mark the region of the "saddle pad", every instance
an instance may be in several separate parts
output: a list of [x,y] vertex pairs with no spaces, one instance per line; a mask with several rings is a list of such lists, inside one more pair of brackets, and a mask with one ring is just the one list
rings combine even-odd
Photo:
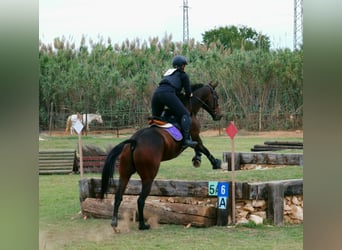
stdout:
[[179,129],[172,124],[170,123],[161,124],[155,123],[151,123],[150,126],[156,126],[162,128],[168,132],[173,138],[173,139],[177,141],[181,141],[183,138],[182,134]]
[[179,130],[179,129],[172,125],[172,127],[167,128],[163,128],[177,141],[181,141],[183,138],[182,134]]

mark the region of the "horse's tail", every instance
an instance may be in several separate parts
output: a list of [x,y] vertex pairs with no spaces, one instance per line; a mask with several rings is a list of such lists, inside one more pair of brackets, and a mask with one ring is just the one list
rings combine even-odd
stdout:
[[70,131],[71,123],[71,117],[70,115],[67,119],[65,132],[66,134]]
[[[100,198],[102,199],[104,198],[104,194],[107,192],[109,183],[110,177],[113,178],[114,172],[115,163],[117,158],[121,153],[124,147],[127,143],[130,143],[135,145],[136,141],[132,139],[129,139],[122,142],[113,148],[109,153],[105,161],[105,163],[102,172],[101,185],[101,189]],[[133,146],[131,148],[136,146],[131,145]]]

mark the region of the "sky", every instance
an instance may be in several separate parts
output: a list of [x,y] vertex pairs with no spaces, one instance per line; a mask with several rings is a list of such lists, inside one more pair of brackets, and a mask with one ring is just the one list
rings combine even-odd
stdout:
[[[96,42],[102,38],[105,43],[109,37],[112,43],[121,43],[127,39],[131,41],[135,39],[143,41],[157,36],[160,40],[166,36],[172,35],[172,41],[177,42],[183,40],[183,0],[125,0],[121,1],[109,0],[39,0],[39,39],[46,44],[52,44],[54,38],[63,37],[68,41],[74,42],[78,47],[83,36]],[[198,0],[188,0],[189,37],[195,39],[196,42],[202,42],[202,35],[207,31],[217,28],[233,25],[237,26],[242,25],[249,27],[269,37],[272,49],[289,48],[293,50],[294,0],[212,0],[208,1]]]

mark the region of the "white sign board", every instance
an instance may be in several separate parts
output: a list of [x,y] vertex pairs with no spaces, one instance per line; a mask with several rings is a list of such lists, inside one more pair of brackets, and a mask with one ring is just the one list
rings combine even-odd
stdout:
[[84,126],[83,125],[80,121],[80,120],[77,119],[76,123],[73,125],[73,127],[76,131],[79,135],[82,130]]

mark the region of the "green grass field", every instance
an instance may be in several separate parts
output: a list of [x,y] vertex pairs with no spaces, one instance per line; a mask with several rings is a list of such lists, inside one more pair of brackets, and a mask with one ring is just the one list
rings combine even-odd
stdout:
[[[39,235],[40,249],[303,249],[303,225],[286,225],[279,227],[270,225],[252,226],[237,226],[201,228],[185,228],[181,225],[157,225],[150,231],[139,231],[136,223],[130,222],[125,231],[119,234],[114,234],[110,224],[110,220],[98,219],[84,219],[80,213],[80,209],[78,185],[79,175],[72,174],[70,175],[51,175],[39,177]],[[190,149],[186,149],[178,158],[162,163],[157,178],[161,179],[206,180],[214,181],[221,180],[231,180],[231,172],[213,171],[209,162],[203,155],[201,168],[192,168],[191,161],[194,152]],[[303,178],[303,167],[291,166],[264,170],[235,171],[236,181],[246,181],[250,182],[259,181],[291,179]],[[77,149],[78,136],[44,136],[44,140],[39,142],[39,149]],[[264,140],[302,141],[303,137],[276,137],[272,138],[237,136],[235,140],[235,152],[248,152],[256,144],[263,144]],[[209,136],[203,138],[205,144],[215,157],[222,159],[222,152],[231,150],[231,143],[227,136]],[[83,138],[83,144],[93,144],[103,148],[115,145],[127,137],[115,138],[111,135],[90,135]],[[85,174],[84,178],[93,177],[100,178],[100,174]],[[285,151],[280,152],[303,152],[302,151]],[[139,178],[135,174],[132,178]]]

